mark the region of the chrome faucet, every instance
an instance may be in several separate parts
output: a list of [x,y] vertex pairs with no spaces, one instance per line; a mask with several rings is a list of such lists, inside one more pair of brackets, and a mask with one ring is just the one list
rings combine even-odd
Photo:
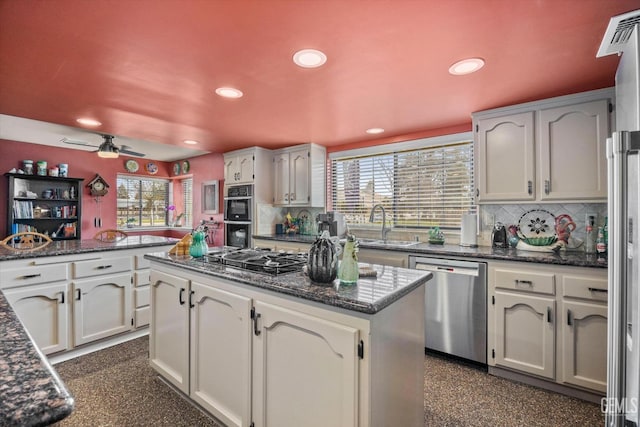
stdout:
[[377,204],[372,207],[370,214],[369,221],[370,222],[374,223],[374,218],[375,210],[379,207],[382,211],[382,222],[381,235],[382,241],[386,243],[387,239],[387,234],[390,230],[391,229],[386,227],[386,213],[384,208],[382,204]]

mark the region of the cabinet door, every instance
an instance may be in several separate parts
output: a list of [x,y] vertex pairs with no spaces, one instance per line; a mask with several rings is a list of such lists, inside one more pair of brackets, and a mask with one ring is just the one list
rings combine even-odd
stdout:
[[90,279],[78,280],[73,282],[73,303],[74,345],[80,345],[120,333],[128,331],[132,328],[131,273],[112,275]]
[[534,112],[528,112],[491,119],[481,119],[477,121],[478,175],[478,198],[479,202],[492,201],[529,200],[535,199],[534,178],[535,157],[534,150]]
[[543,110],[539,112],[540,173],[539,182],[540,200],[595,199],[607,199],[607,174],[606,139],[609,134],[609,116],[607,99],[574,105]]
[[252,153],[247,154],[243,154],[238,157],[238,168],[239,178],[236,183],[252,183],[254,178],[254,157]]
[[276,426],[355,426],[358,422],[358,358],[356,350],[360,332],[356,329],[269,304],[256,302],[255,307],[258,336],[254,334],[253,383],[253,420],[257,427]]
[[554,317],[555,300],[551,298],[540,297],[521,294],[510,294],[495,292],[495,311],[496,315],[495,334],[495,343],[496,349],[495,359],[496,365],[507,367],[549,378],[554,378],[555,374],[554,365],[555,350]]
[[69,349],[68,348],[69,314],[68,304],[67,283],[52,285],[31,286],[24,288],[4,290],[4,294],[19,318],[41,351],[46,355]]
[[239,179],[238,158],[234,156],[235,157],[224,157],[224,174],[225,182],[229,184],[234,184]]
[[285,205],[289,203],[289,153],[281,153],[274,156],[273,160],[274,190],[274,204],[281,205]]
[[308,148],[298,150],[294,150],[289,153],[290,172],[289,181],[289,199],[291,205],[308,205],[310,200],[310,182],[309,159],[310,154]]
[[607,384],[607,305],[598,304],[563,301],[563,318],[561,331],[562,339],[562,382],[584,387],[605,393]]
[[190,302],[193,306],[191,312],[190,392],[193,399],[227,426],[248,426],[251,421],[251,342],[252,336],[250,312],[251,308],[251,299],[198,283],[192,281],[191,288]]
[[151,302],[150,345],[149,353],[150,365],[166,379],[183,392],[188,394],[189,381],[189,304],[188,306],[189,281],[176,276],[152,270],[151,275]]

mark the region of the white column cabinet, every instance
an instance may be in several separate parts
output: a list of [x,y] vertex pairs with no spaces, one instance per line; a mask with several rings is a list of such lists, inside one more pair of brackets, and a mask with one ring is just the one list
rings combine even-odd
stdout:
[[477,141],[478,175],[477,187],[479,201],[533,200],[535,198],[534,189],[535,172],[534,115],[533,111],[524,113],[508,115],[503,117],[478,120],[476,136]]
[[607,201],[606,139],[611,131],[611,104],[615,94],[611,88],[559,97],[480,112],[473,114],[477,162],[475,167],[478,202],[482,203],[546,201],[554,200],[567,201]]
[[555,339],[554,316],[555,302],[553,298],[528,295],[515,295],[496,291],[495,296],[496,325],[495,332],[495,364],[507,367],[548,378],[554,378]]
[[61,283],[48,285],[30,286],[22,288],[9,289],[4,291],[5,296],[31,336],[42,352],[46,355],[69,349],[68,335],[69,327],[69,318],[68,283]]
[[274,189],[273,204],[283,206],[303,206],[324,207],[325,202],[326,148],[312,144],[305,144],[279,150],[273,153],[273,185]]
[[358,422],[358,359],[356,351],[359,334],[357,329],[266,303],[255,302],[255,311],[260,315],[258,333],[254,338],[253,376],[254,380],[253,397],[254,423],[257,427],[268,426],[355,426]]

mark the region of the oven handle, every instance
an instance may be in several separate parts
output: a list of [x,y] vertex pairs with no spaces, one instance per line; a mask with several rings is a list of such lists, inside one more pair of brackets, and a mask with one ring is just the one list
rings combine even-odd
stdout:
[[252,223],[252,221],[239,221],[227,220],[223,220],[224,224],[230,224],[247,225],[251,225]]

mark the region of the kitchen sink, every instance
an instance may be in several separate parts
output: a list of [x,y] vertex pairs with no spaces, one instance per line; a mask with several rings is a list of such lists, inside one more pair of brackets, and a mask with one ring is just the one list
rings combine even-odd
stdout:
[[387,240],[386,242],[381,239],[369,239],[365,238],[363,239],[357,239],[361,244],[374,245],[386,246],[403,247],[407,247],[416,245],[421,243],[417,241],[409,241]]

